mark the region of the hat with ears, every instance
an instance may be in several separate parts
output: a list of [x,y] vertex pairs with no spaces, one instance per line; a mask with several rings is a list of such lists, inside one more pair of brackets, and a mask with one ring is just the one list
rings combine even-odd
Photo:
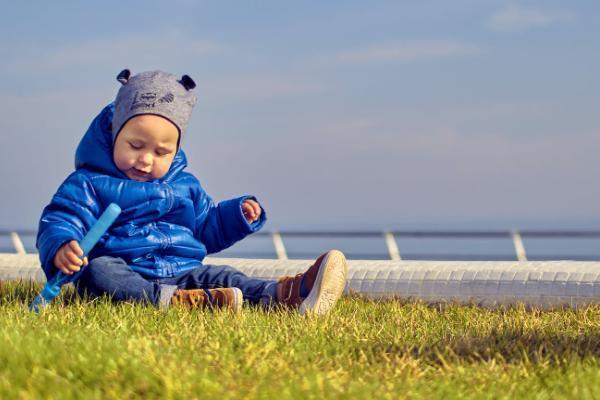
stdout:
[[121,130],[128,120],[137,115],[150,114],[161,116],[173,123],[179,131],[179,144],[183,133],[186,129],[194,106],[197,100],[196,95],[190,91],[195,88],[196,84],[187,74],[179,78],[174,75],[157,70],[142,72],[132,76],[129,69],[125,69],[118,74],[117,79],[122,85],[118,92],[114,103],[115,107],[112,123],[112,131],[113,143]]

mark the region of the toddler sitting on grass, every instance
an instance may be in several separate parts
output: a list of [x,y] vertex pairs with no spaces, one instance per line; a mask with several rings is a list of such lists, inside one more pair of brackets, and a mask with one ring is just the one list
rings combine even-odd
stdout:
[[[267,219],[265,213],[256,197],[246,195],[215,204],[194,176],[184,170],[187,164],[181,141],[196,101],[194,81],[186,74],[180,78],[161,71],[150,71],[131,76],[130,70],[123,70],[116,78],[122,84],[114,102],[106,106],[92,122],[76,150],[75,171],[66,178],[42,213],[36,242],[42,266],[48,280],[58,272],[72,274],[85,267],[76,284],[79,293],[93,296],[109,295],[113,301],[145,302],[165,308],[174,305],[203,308],[230,308],[239,311],[244,299],[253,304],[280,304],[299,309],[299,313],[326,314],[342,294],[346,280],[347,269],[345,257],[340,251],[332,250],[320,256],[303,274],[282,277],[276,281],[252,278],[229,266],[202,264],[206,254],[219,252],[261,228]],[[111,202],[120,205],[122,213],[88,256],[83,259],[79,242]]]

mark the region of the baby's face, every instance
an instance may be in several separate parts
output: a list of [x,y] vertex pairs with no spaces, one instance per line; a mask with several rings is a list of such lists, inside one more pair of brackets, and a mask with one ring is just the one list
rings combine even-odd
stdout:
[[154,115],[140,115],[134,117],[127,122],[118,134],[114,145],[113,158],[117,167],[132,180],[141,181],[148,181],[161,178],[167,173],[176,154],[179,135],[176,126],[165,118]]

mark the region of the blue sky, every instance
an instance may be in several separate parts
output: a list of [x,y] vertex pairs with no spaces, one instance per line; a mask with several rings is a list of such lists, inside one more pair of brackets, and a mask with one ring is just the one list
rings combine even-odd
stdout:
[[247,193],[255,194],[267,209],[270,229],[315,227],[348,228],[464,227],[595,226],[600,222],[600,120],[597,109],[600,102],[600,3],[592,1],[420,1],[231,2],[223,1],[122,2],[106,1],[91,7],[88,2],[14,2],[4,6],[0,19],[0,126],[5,144],[0,149],[0,178],[3,184],[0,212],[0,228],[36,228],[40,212],[61,182],[73,169],[73,152],[90,121],[104,105],[113,100],[119,85],[114,76],[125,66],[133,71],[160,69],[194,77],[199,100],[183,143],[192,171],[216,201]]

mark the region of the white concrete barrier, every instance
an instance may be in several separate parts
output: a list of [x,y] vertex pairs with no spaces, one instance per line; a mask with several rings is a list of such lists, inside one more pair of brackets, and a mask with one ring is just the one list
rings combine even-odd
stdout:
[[[394,297],[432,302],[446,302],[473,303],[488,307],[521,303],[534,307],[549,308],[562,306],[579,307],[591,304],[600,304],[600,262],[574,261],[530,261],[524,262],[468,261],[392,261],[350,260],[347,292],[351,291],[373,298],[383,298]],[[275,279],[283,275],[291,275],[304,271],[313,260],[275,260],[209,258],[205,260],[205,264],[224,264],[233,266],[248,275],[268,279]],[[37,281],[45,281],[37,255],[0,254],[0,280],[31,279]]]

